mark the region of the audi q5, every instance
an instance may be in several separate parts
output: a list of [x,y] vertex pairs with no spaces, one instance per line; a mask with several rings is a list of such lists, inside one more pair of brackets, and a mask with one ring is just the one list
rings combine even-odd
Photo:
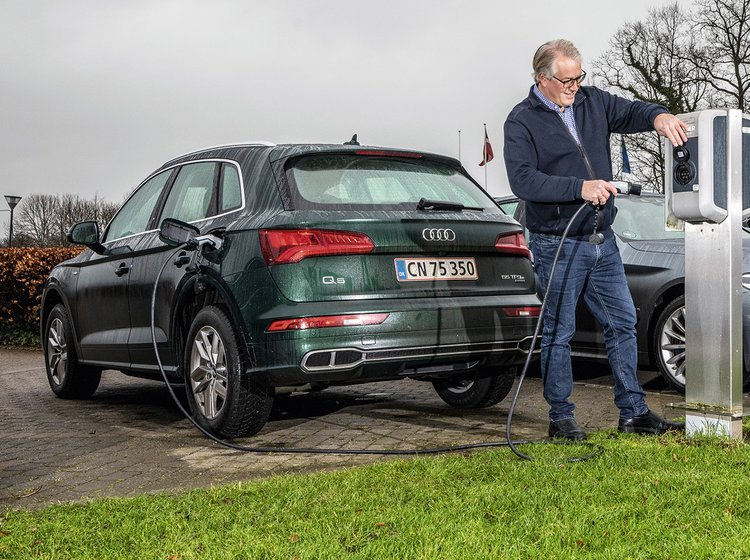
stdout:
[[[467,408],[489,406],[502,400],[510,391],[518,364],[523,362],[539,309],[529,252],[519,223],[503,213],[456,159],[422,152],[349,145],[273,145],[263,143],[222,146],[193,152],[171,160],[149,175],[133,192],[102,232],[94,221],[74,225],[68,238],[87,247],[80,255],[55,267],[46,284],[41,311],[42,334],[49,385],[62,398],[88,398],[98,389],[102,370],[118,370],[128,375],[161,378],[154,344],[170,382],[184,383],[192,414],[204,427],[226,438],[256,434],[267,421],[274,398],[294,392],[320,390],[328,386],[407,378],[429,381],[448,405]],[[188,232],[187,244],[181,244],[174,231]]]

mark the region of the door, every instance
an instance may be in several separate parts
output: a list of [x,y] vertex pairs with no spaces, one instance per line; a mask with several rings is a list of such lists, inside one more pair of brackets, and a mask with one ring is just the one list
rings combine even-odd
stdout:
[[78,332],[83,360],[89,363],[117,369],[129,369],[132,360],[129,351],[131,320],[129,287],[137,254],[148,234],[146,230],[152,225],[157,204],[172,172],[170,169],[147,180],[137,189],[119,210],[103,234],[101,242],[105,249],[104,255],[92,255],[91,259],[80,267],[75,307],[78,319]]
[[84,263],[78,271],[79,279],[77,284],[76,301],[77,332],[80,342],[81,360],[87,364],[100,365],[115,369],[123,369],[129,366],[130,361],[127,343],[129,336],[130,325],[129,306],[127,293],[129,276],[132,265],[132,258],[127,254],[123,256],[105,256],[95,255],[88,263]]

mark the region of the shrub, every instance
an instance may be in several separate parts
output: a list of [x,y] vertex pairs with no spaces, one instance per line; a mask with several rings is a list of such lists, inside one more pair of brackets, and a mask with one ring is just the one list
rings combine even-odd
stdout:
[[78,247],[58,248],[0,248],[0,344],[32,344],[38,340],[39,326],[39,314],[44,283],[51,269],[56,265],[79,254],[83,248]]

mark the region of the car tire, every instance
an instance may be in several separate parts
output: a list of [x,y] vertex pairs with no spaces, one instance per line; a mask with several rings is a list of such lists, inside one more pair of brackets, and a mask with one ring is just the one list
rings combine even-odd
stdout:
[[[658,370],[661,375],[672,388],[681,393],[685,394],[685,337],[686,333],[685,314],[685,299],[683,295],[668,303],[659,316],[654,333],[653,345],[655,359]],[[743,392],[750,391],[750,371],[746,370],[747,364],[743,364]]]
[[501,374],[487,375],[485,370],[480,369],[474,374],[462,377],[455,377],[433,381],[433,385],[439,397],[450,406],[457,408],[468,409],[490,407],[502,401],[512,389],[515,379],[516,369],[512,368]]
[[684,394],[685,390],[685,300],[684,296],[680,296],[666,304],[659,316],[655,326],[652,344],[657,369],[666,382],[677,391]]
[[101,378],[101,370],[79,364],[69,314],[64,305],[58,303],[53,308],[46,320],[43,340],[46,371],[49,384],[54,394],[61,398],[68,399],[83,399],[90,398],[98,388]]
[[232,323],[223,310],[212,305],[201,310],[196,316],[189,330],[183,361],[187,397],[193,417],[202,427],[221,437],[232,438],[252,435],[260,431],[269,418],[273,402],[273,390],[260,380],[246,373],[246,358],[239,345],[239,340]]

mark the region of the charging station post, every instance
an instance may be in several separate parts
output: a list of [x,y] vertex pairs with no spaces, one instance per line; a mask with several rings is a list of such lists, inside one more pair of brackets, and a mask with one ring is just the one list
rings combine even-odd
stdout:
[[685,230],[685,314],[686,430],[688,435],[707,434],[741,438],[743,409],[742,264],[742,220],[750,205],[750,172],[743,173],[743,144],[747,144],[750,137],[750,117],[737,110],[707,110],[677,116],[688,124],[688,142],[683,146],[675,148],[666,140],[665,199],[665,225],[668,230]]

